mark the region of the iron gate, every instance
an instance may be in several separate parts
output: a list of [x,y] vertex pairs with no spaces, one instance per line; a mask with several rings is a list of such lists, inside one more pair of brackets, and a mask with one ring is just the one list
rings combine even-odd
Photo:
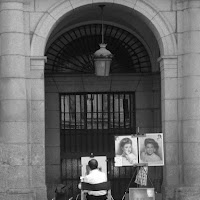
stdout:
[[69,185],[69,196],[75,196],[80,192],[77,187],[81,173],[81,156],[90,156],[91,152],[95,156],[107,156],[107,160],[108,178],[111,182],[112,188],[112,194],[115,199],[121,199],[130,180],[135,169],[132,167],[114,167],[114,160],[115,153],[114,144],[114,136],[119,135],[126,135],[135,133],[135,94],[132,92],[109,92],[105,93],[70,93],[60,94],[61,126],[61,171],[62,183]]

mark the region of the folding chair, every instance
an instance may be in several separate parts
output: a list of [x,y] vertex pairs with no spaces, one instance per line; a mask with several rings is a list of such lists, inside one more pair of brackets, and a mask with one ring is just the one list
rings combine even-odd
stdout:
[[107,200],[111,200],[111,186],[110,181],[106,181],[108,182],[105,182],[97,184],[91,184],[83,182],[81,182],[81,200],[86,200],[86,195],[85,190],[88,191],[86,190],[92,191],[107,190]]

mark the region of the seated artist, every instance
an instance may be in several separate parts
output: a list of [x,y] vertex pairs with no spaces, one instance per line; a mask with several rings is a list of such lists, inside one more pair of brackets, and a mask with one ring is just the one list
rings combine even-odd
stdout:
[[[83,178],[83,182],[85,182],[91,184],[97,184],[102,183],[107,181],[107,177],[106,174],[98,169],[98,163],[96,159],[91,159],[88,163],[89,170],[89,174],[87,175]],[[107,199],[107,191],[105,190],[99,190],[97,191],[84,191],[87,193],[86,196],[87,200],[103,200]],[[79,190],[81,187],[79,183],[79,185]]]

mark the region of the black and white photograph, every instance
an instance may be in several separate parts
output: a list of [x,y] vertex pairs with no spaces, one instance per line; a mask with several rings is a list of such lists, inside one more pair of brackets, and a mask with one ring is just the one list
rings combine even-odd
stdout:
[[137,137],[135,137],[131,135],[125,135],[127,136],[122,135],[124,136],[115,136],[115,166],[132,166],[138,163],[138,158]]
[[[29,200],[60,200],[55,192],[58,184],[66,185],[68,189],[64,195],[63,200],[90,200],[79,196],[81,192],[77,185],[81,176],[89,173],[87,162],[89,158],[105,156],[107,160],[99,160],[98,170],[103,172],[106,165],[105,172],[112,188],[112,200],[129,200],[123,197],[125,184],[130,180],[133,173],[139,171],[141,167],[147,167],[149,176],[154,184],[156,195],[156,200],[168,199],[173,200],[200,200],[200,192],[196,192],[196,186],[200,186],[200,30],[200,0],[0,0],[0,183],[1,188],[0,200],[24,199]],[[133,179],[132,185],[136,185]]]
[[149,133],[144,136],[146,137],[140,137],[138,138],[139,150],[139,162],[142,163],[148,163],[148,166],[163,166],[164,164],[164,157],[163,138],[163,134],[161,133]]
[[129,188],[129,200],[155,200],[155,193],[154,188]]

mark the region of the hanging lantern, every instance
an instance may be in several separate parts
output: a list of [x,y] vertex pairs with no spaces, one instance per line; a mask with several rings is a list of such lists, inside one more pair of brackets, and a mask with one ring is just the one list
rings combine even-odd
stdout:
[[98,76],[109,76],[111,62],[112,60],[112,55],[110,51],[106,49],[106,45],[108,44],[103,44],[103,43],[99,45],[100,47],[100,49],[95,52],[94,55],[95,74]]
[[113,55],[112,54],[109,50],[106,49],[107,44],[104,43],[104,39],[103,26],[103,9],[105,5],[99,5],[100,9],[101,7],[102,15],[102,42],[100,45],[99,43],[100,49],[95,52],[94,54],[94,58],[95,72],[96,76],[109,76],[110,71],[110,67]]

